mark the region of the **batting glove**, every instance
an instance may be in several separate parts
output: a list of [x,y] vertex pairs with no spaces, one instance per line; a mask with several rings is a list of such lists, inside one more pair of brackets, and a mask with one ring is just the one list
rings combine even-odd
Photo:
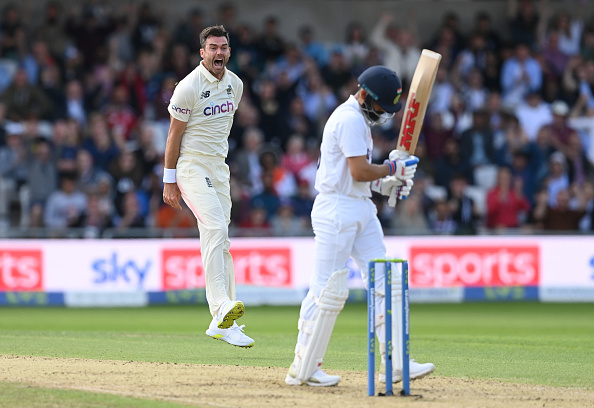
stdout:
[[371,182],[371,190],[377,192],[385,196],[391,196],[392,194],[396,194],[397,188],[403,185],[403,181],[398,179],[394,176],[388,176]]
[[404,200],[410,195],[411,190],[414,183],[412,179],[402,181],[402,185],[393,189],[389,197],[388,204],[389,206],[394,207],[396,206],[397,199]]
[[399,180],[405,180],[412,179],[416,171],[417,165],[419,161],[418,157],[410,155],[408,153],[396,150],[393,150],[390,154],[389,159],[384,162],[386,164],[390,167],[389,171],[389,176],[395,175]]

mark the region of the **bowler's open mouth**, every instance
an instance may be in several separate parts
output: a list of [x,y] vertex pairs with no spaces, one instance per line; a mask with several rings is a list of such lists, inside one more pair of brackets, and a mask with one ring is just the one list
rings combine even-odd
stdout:
[[215,59],[214,62],[214,66],[218,68],[222,68],[223,66],[223,59]]

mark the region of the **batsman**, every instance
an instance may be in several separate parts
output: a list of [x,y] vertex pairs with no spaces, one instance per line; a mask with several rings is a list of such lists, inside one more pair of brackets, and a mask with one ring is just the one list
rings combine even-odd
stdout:
[[[368,282],[368,260],[387,257],[383,232],[378,218],[375,204],[370,199],[372,190],[391,198],[388,203],[394,207],[397,199],[405,199],[410,193],[419,159],[404,150],[394,149],[383,164],[371,164],[373,145],[370,127],[380,125],[391,119],[401,108],[400,98],[402,91],[401,81],[395,72],[384,66],[374,66],[365,70],[358,78],[358,90],[333,112],[325,125],[321,146],[321,154],[315,184],[318,194],[315,200],[311,216],[315,239],[314,269],[308,292],[301,305],[294,361],[290,366],[284,382],[290,385],[333,386],[339,384],[340,376],[326,374],[321,367],[335,322],[348,296],[346,263],[351,256],[361,270],[363,281]],[[392,293],[386,294],[383,285],[383,270],[376,272],[376,329],[382,360],[379,382],[385,381],[385,296],[392,296],[393,311],[400,307],[400,273],[394,273]],[[421,364],[410,360],[410,379],[423,377],[436,369],[432,363]],[[393,382],[401,381],[402,360],[398,353],[394,353]],[[392,326],[395,349],[402,341],[401,325],[395,319]],[[393,313],[394,319],[401,314]]]

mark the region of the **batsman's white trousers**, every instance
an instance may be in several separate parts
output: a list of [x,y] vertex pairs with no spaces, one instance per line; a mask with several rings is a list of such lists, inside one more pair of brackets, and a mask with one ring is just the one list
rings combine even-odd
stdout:
[[[312,224],[315,235],[315,261],[313,274],[310,281],[309,293],[302,302],[300,313],[300,318],[307,321],[315,320],[318,313],[318,306],[314,299],[319,298],[321,291],[326,285],[333,272],[343,267],[351,255],[360,268],[363,280],[367,286],[368,266],[369,259],[384,258],[386,251],[383,232],[378,218],[375,204],[368,198],[356,198],[348,196],[335,194],[319,194],[315,200],[312,212]],[[383,271],[376,271],[376,291],[378,295],[383,295]],[[304,335],[300,332],[298,338],[298,344],[304,346]],[[380,302],[381,296],[376,296],[376,305]]]
[[183,153],[179,158],[176,167],[176,180],[181,192],[183,199],[197,219],[200,236],[201,252],[206,284],[206,295],[210,311],[214,318],[222,304],[229,300],[235,300],[235,281],[232,257],[229,251],[230,245],[228,230],[230,219],[231,208],[230,185],[229,181],[230,175],[229,169],[223,158]]
[[312,212],[312,224],[315,235],[315,261],[314,270],[310,283],[310,289],[317,298],[333,272],[344,266],[351,255],[361,270],[363,281],[367,282],[369,260],[377,258],[384,258],[386,251],[383,232],[378,218],[375,204],[368,198],[356,198],[349,196],[334,194],[319,194],[315,200]]

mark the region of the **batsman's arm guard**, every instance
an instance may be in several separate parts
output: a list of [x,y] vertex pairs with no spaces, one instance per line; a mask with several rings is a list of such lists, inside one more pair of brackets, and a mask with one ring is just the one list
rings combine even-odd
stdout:
[[318,308],[317,317],[313,320],[306,320],[300,319],[299,324],[299,329],[305,332],[308,338],[305,346],[297,345],[296,356],[296,360],[297,378],[303,381],[308,380],[316,370],[321,366],[330,338],[337,317],[343,308],[349,292],[347,285],[349,268],[343,268],[334,272],[329,279],[325,288],[321,291],[320,296],[316,301]]

